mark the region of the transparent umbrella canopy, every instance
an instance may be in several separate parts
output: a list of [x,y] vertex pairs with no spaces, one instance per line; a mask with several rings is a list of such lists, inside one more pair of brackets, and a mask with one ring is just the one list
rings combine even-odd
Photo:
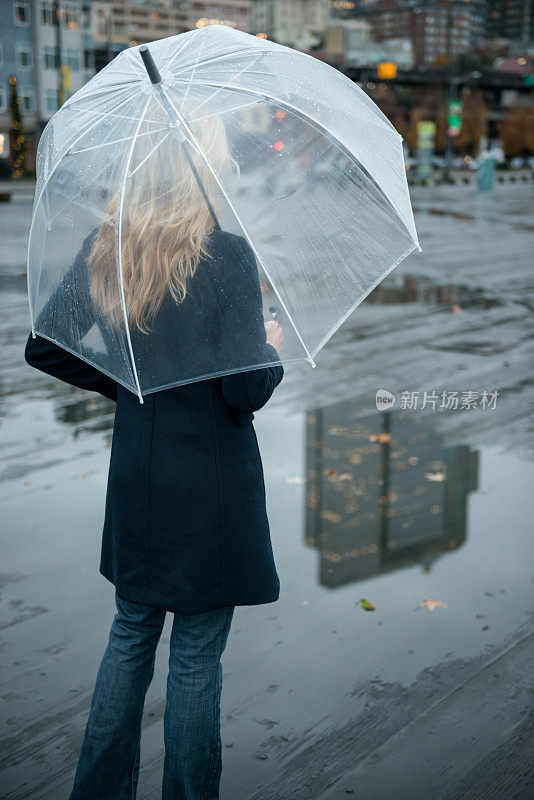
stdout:
[[[278,359],[284,364],[306,361],[315,366],[316,354],[370,291],[413,250],[419,248],[407,186],[401,136],[366,94],[338,71],[304,53],[216,24],[124,51],[65,103],[48,124],[39,143],[36,190],[28,252],[28,288],[32,329],[93,365],[142,398],[150,392],[273,363],[273,350],[265,346],[264,321],[276,319],[285,335]],[[173,246],[178,254],[186,227],[204,243],[205,254],[183,286],[163,299],[147,325],[136,324],[140,298],[156,286],[164,268],[171,283]],[[155,244],[152,263],[142,248]]]

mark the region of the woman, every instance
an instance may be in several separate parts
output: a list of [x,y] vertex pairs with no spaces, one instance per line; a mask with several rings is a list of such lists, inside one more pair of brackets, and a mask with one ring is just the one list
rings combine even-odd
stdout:
[[[284,375],[279,356],[283,334],[276,322],[263,323],[261,293],[254,254],[244,238],[218,229],[180,147],[171,135],[157,146],[146,136],[139,142],[128,172],[128,201],[122,219],[122,269],[129,330],[140,381],[164,386],[176,374],[211,374],[215,363],[222,372],[239,349],[244,364],[273,364],[202,380],[147,394],[142,405],[132,392],[100,370],[50,341],[57,321],[76,313],[76,341],[68,348],[82,352],[81,339],[96,325],[109,352],[124,331],[115,276],[115,232],[118,221],[118,196],[113,197],[101,224],[87,237],[72,267],[42,312],[36,327],[48,337],[29,335],[24,356],[29,364],[72,385],[101,393],[117,403],[109,472],[100,572],[115,585],[117,611],[99,672],[70,800],[130,800],[135,797],[139,767],[141,722],[145,695],[153,675],[155,652],[167,611],[174,612],[164,722],[165,754],[163,784],[163,800],[217,800],[221,773],[220,704],[223,654],[235,606],[277,601],[280,586],[271,548],[261,461],[252,422],[254,412],[265,404]],[[211,162],[219,171],[232,163],[221,122],[211,119],[209,126],[198,124],[194,132]],[[196,158],[198,174],[209,195],[215,189],[211,172]],[[76,307],[68,307],[76,286]]]

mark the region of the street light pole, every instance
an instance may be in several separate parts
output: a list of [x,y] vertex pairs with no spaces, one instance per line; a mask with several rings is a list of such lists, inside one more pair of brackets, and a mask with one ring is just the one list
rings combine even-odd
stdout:
[[452,71],[449,72],[448,89],[448,97],[446,119],[447,130],[446,151],[445,166],[442,178],[442,183],[452,183],[451,173],[452,169],[452,159],[454,148],[454,138],[449,131],[449,113],[453,102],[456,98],[456,89],[459,84],[470,79],[477,79],[481,77],[480,71],[476,70],[457,77],[452,77]]
[[445,167],[443,175],[443,183],[452,183],[451,173],[452,165],[453,139],[449,131],[449,110],[454,99],[454,88],[452,58],[452,50],[453,2],[450,0],[447,7],[447,31],[446,46],[447,68],[447,84],[448,84],[446,113],[445,117],[446,131]]

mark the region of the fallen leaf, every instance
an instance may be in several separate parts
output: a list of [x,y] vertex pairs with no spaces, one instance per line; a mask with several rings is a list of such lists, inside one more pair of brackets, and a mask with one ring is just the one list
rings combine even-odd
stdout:
[[428,598],[419,604],[419,607],[427,607],[431,613],[436,607],[441,607],[446,608],[447,604],[441,601]]
[[376,610],[376,608],[373,604],[366,600],[367,599],[361,598],[357,604],[357,605],[361,606],[364,610],[368,611],[372,611]]
[[383,433],[374,434],[370,436],[370,441],[373,442],[383,443],[385,444],[390,443],[391,437],[390,433],[385,432]]
[[451,307],[451,311],[454,313],[459,313],[462,311],[462,307],[461,306],[457,304],[453,304]]
[[440,472],[437,472],[433,473],[425,473],[424,476],[428,481],[433,482],[442,482],[446,480],[446,476],[444,473]]

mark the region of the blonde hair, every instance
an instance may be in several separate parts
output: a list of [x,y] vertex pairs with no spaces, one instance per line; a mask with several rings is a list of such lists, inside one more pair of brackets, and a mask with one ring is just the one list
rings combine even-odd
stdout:
[[[207,254],[206,239],[215,226],[212,216],[178,138],[172,129],[138,135],[132,154],[122,210],[121,247],[122,277],[129,328],[135,327],[147,334],[168,290],[176,303],[181,303],[186,296],[187,282],[194,274],[201,258]],[[117,326],[124,325],[117,274],[115,232],[119,221],[120,191],[110,201],[88,258],[90,270],[90,291],[94,304]],[[204,151],[216,174],[222,179],[232,165],[238,172],[239,168],[229,151],[223,122],[217,114],[209,116],[203,107],[205,120],[187,123],[191,132]],[[211,171],[192,145],[187,144],[190,155],[212,206],[218,185]]]

